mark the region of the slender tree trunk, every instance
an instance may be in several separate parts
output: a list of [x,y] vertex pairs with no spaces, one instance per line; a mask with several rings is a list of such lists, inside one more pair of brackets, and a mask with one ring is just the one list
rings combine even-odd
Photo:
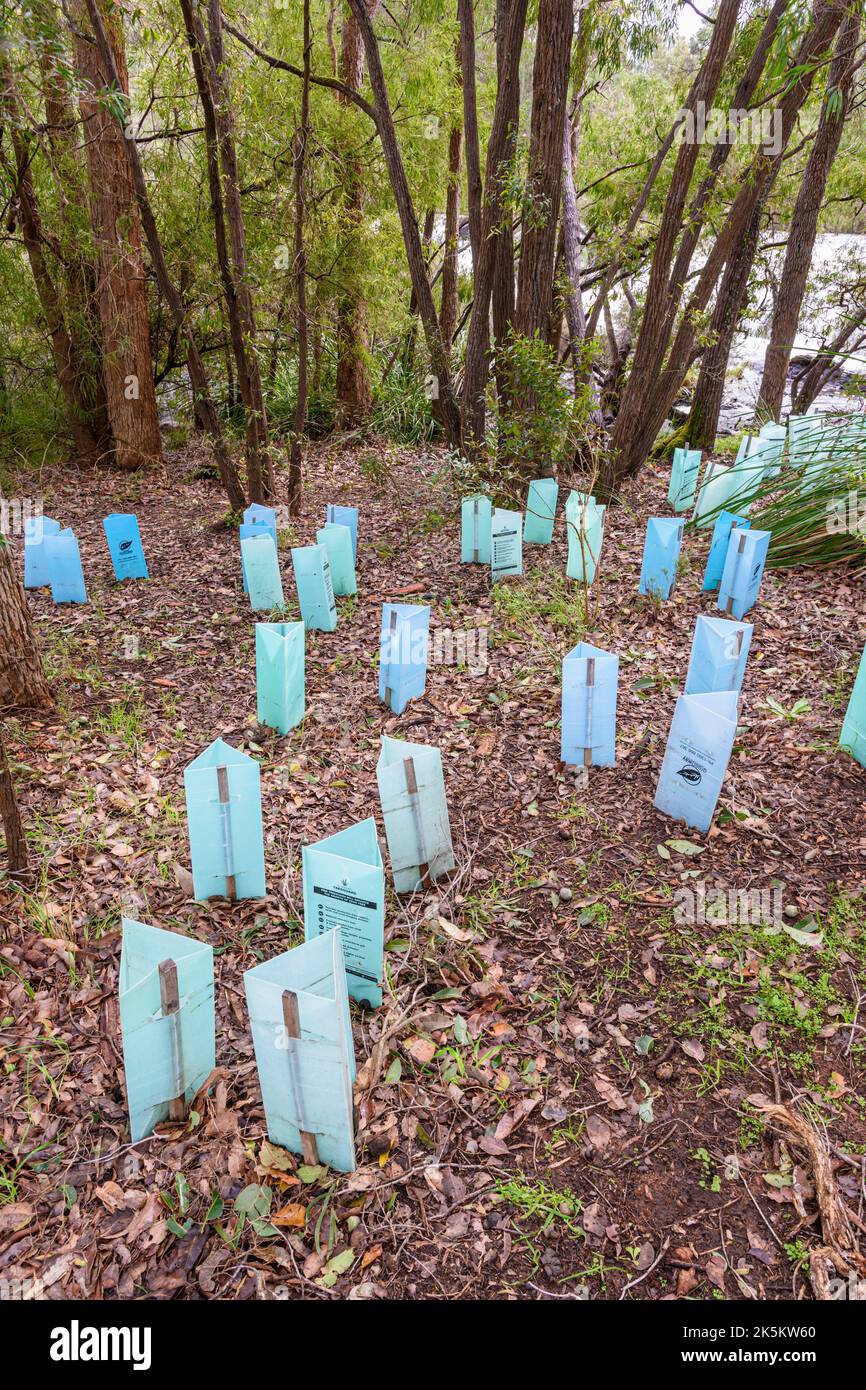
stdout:
[[538,23],[533,79],[533,93],[527,192],[529,213],[523,220],[515,318],[516,332],[526,338],[538,336],[550,342],[553,304],[554,270],[563,168],[563,130],[567,115],[568,82],[573,28],[573,0],[539,0]]
[[275,490],[274,470],[269,450],[268,429],[257,343],[257,332],[249,268],[234,131],[234,121],[223,40],[221,0],[207,0],[211,66],[210,70],[220,148],[220,158],[234,282],[243,333],[245,370],[248,382],[246,433],[248,488],[251,501],[262,501],[273,497]]
[[[146,286],[141,243],[141,229],[124,148],[124,134],[97,94],[104,89],[109,76],[96,48],[76,33],[74,40],[77,70],[85,85],[79,102],[84,128],[90,183],[90,213],[96,247],[97,295],[104,355],[103,370],[116,465],[124,469],[147,467],[161,460],[162,448],[149,339]],[[102,21],[110,46],[118,90],[128,96],[129,87],[120,7],[100,0]],[[80,23],[86,13],[85,0],[74,0],[73,13]]]
[[[457,325],[458,306],[459,250],[459,224],[463,133],[462,123],[458,121],[452,127],[449,134],[448,165],[448,181],[446,200],[440,312],[440,328],[445,346],[450,352]],[[462,58],[459,40],[457,46],[457,81],[462,84]]]
[[[345,260],[349,266],[348,281],[338,297],[336,308],[336,344],[337,356],[336,379],[337,421],[341,427],[356,427],[368,418],[373,405],[369,368],[369,340],[366,306],[355,281],[355,262],[360,253],[365,192],[364,167],[361,158],[353,155],[346,160],[341,213],[341,235],[347,246]],[[361,89],[364,67],[364,51],[362,37],[354,15],[347,6],[342,27],[339,72],[344,86],[355,93]],[[379,0],[367,0],[368,13],[373,17],[379,7]],[[339,91],[336,100],[342,105],[348,105],[351,98]]]
[[[149,199],[142,165],[135,140],[126,140],[125,148],[137,204],[158,284],[171,313],[178,335],[185,338],[187,345],[187,367],[193,391],[194,403],[211,438],[219,474],[233,511],[241,511],[247,503],[233,459],[229,455],[210,393],[208,378],[183,301],[170,276]],[[88,13],[101,60],[109,83],[119,92],[121,87],[109,38],[96,0],[86,0]],[[123,122],[118,112],[118,125]]]
[[[511,215],[509,211],[502,219],[496,238],[494,278],[491,294],[491,315],[495,349],[509,341],[513,328],[515,309],[515,265],[514,232]],[[509,104],[506,132],[501,161],[504,166],[511,167],[515,158],[520,106],[520,84],[518,67],[517,80],[507,86]],[[508,69],[506,49],[510,0],[496,0],[496,46],[497,78],[499,85],[505,81]],[[510,407],[510,384],[507,373],[502,366],[498,352],[494,351],[498,416],[501,421]]]
[[461,432],[460,414],[455,400],[450,368],[450,355],[443,341],[427,272],[410,190],[397,139],[376,37],[363,0],[349,0],[364,41],[368,72],[375,102],[376,122],[402,230],[411,280],[432,366],[438,385],[437,413],[442,423],[448,447],[460,448]]
[[[645,413],[647,397],[652,390],[663,360],[668,338],[670,268],[692,177],[702,147],[693,138],[680,144],[656,240],[647,289],[643,318],[630,375],[624,391],[620,410],[611,435],[611,453],[627,453],[638,421]],[[720,0],[706,57],[690,94],[691,101],[687,109],[695,110],[699,101],[711,108],[724,68],[734,33],[740,0]]]
[[709,452],[714,449],[731,349],[735,333],[747,301],[749,279],[757,251],[763,207],[758,205],[748,229],[728,263],[720,285],[710,324],[711,343],[704,351],[693,401],[687,424],[687,438],[691,448]]
[[841,25],[833,61],[828,72],[827,87],[819,124],[801,182],[790,226],[785,258],[777,294],[759,394],[758,411],[762,417],[778,421],[782,408],[787,372],[811,265],[819,217],[829,174],[837,153],[846,120],[850,110],[854,73],[858,63],[857,45],[860,29],[860,14],[852,10]]
[[34,628],[23,587],[17,576],[11,545],[0,535],[0,707],[50,707],[53,702],[43,671]]
[[8,759],[4,736],[3,721],[0,717],[0,817],[5,835],[7,863],[10,876],[16,876],[26,872],[28,865],[27,847]]
[[802,414],[808,411],[835,370],[837,356],[844,353],[853,355],[866,345],[866,334],[859,334],[866,321],[866,302],[860,309],[849,315],[830,343],[818,350],[809,366],[792,381],[792,414]]
[[294,425],[291,443],[289,474],[289,507],[291,515],[297,515],[300,507],[302,487],[303,443],[308,395],[308,322],[306,277],[307,259],[304,236],[306,147],[309,136],[309,102],[311,51],[309,0],[304,0],[303,23],[303,73],[300,121],[295,134],[294,165],[295,199],[295,218],[294,241],[297,297],[298,385]]
[[[476,92],[476,56],[473,0],[458,0],[458,15],[460,30],[460,44],[465,136],[469,233],[473,267],[473,271],[477,274],[480,254],[482,213],[482,186]],[[497,0],[497,14],[501,1]]]
[[462,433],[464,451],[477,455],[484,447],[486,420],[486,393],[488,376],[489,320],[491,297],[497,272],[498,244],[505,217],[510,217],[504,202],[504,180],[507,169],[507,154],[513,125],[514,91],[519,89],[519,68],[524,35],[528,0],[511,0],[503,44],[504,61],[501,69],[490,139],[488,143],[479,258],[475,270],[473,306],[467,339],[464,376]]
[[209,37],[198,13],[198,0],[179,0],[204,117],[209,186],[218,263],[225,296],[231,344],[237,371],[237,385],[244,408],[248,486],[251,501],[262,502],[273,494],[273,471],[268,448],[268,427],[256,343],[256,327],[251,294],[230,100],[225,75],[221,20],[218,2],[212,0],[216,13],[209,12]]
[[[698,326],[726,263],[748,227],[756,207],[767,197],[777,176],[798,115],[813,82],[815,67],[833,40],[843,14],[842,0],[827,3],[817,2],[811,24],[792,63],[792,73],[778,106],[780,136],[778,153],[762,146],[740,186],[723,227],[712,245],[682,315],[665,363],[664,359],[664,320],[667,310],[664,295],[646,301],[635,361],[610,438],[610,452],[599,486],[600,495],[609,497],[621,479],[638,472],[671,408],[697,344]],[[645,337],[655,346],[652,358],[645,347],[639,372],[636,356]],[[725,4],[723,0],[716,21],[717,27]],[[670,244],[663,262],[670,262]]]

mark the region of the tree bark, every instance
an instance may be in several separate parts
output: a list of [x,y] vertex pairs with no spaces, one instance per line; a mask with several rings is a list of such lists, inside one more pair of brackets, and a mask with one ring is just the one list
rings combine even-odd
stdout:
[[[102,336],[104,377],[115,462],[123,470],[147,467],[161,461],[162,449],[150,347],[145,276],[141,244],[141,228],[124,147],[124,133],[97,96],[105,87],[109,75],[96,47],[74,32],[75,63],[85,86],[79,99],[89,170],[91,222],[96,245],[97,297]],[[127,96],[129,89],[121,10],[100,0],[102,22],[110,45],[118,90]],[[86,13],[85,0],[74,0],[73,13],[80,22]]]
[[524,35],[528,0],[511,0],[503,42],[503,55],[486,164],[480,250],[475,271],[473,305],[466,346],[462,411],[463,448],[466,452],[477,455],[484,447],[486,416],[486,394],[488,375],[489,324],[490,302],[497,271],[498,244],[505,216],[511,218],[504,201],[504,177],[507,170],[509,141],[512,134],[515,90],[519,91],[519,68]]
[[[124,143],[139,212],[159,287],[171,313],[178,335],[184,337],[187,343],[187,367],[192,387],[195,407],[199,413],[211,438],[219,474],[233,511],[241,511],[247,503],[234,462],[227,449],[210,393],[208,378],[183,301],[171,278],[148,196],[142,164],[135,141],[130,139]],[[86,0],[88,13],[103,67],[109,84],[117,91],[121,90],[111,44],[96,0]],[[118,124],[122,127],[123,116],[118,112]]]
[[[473,266],[473,272],[477,274],[480,255],[482,212],[482,187],[476,89],[476,56],[473,0],[458,0],[458,8],[464,117],[469,235]],[[501,0],[497,0],[497,25],[499,11]]]
[[515,316],[515,331],[524,338],[538,337],[551,342],[554,270],[563,170],[563,130],[567,115],[567,96],[573,25],[573,0],[539,0],[527,182],[528,216],[524,212]]
[[[459,226],[463,131],[462,123],[458,121],[452,127],[449,133],[448,164],[448,182],[446,198],[440,315],[440,328],[445,346],[450,353],[457,324],[458,307],[459,253]],[[462,56],[459,40],[456,53],[457,63],[457,82],[462,85]]]
[[10,876],[16,876],[26,872],[28,865],[27,847],[8,759],[5,742],[2,717],[0,719],[0,816],[5,834],[7,863]]
[[307,141],[309,137],[309,100],[311,49],[309,0],[304,0],[303,21],[303,72],[300,120],[296,131],[294,152],[295,212],[294,242],[296,287],[298,362],[298,383],[294,425],[290,449],[289,484],[289,510],[292,515],[297,515],[301,502],[303,459],[303,443],[308,397],[308,320],[306,278],[307,259],[304,235],[305,203],[305,169]]
[[756,208],[748,229],[728,263],[720,285],[710,324],[710,333],[713,340],[703,353],[694,398],[687,423],[686,438],[693,449],[710,451],[714,448],[733,338],[747,300],[749,279],[758,246],[763,204]]
[[[684,308],[666,362],[664,358],[664,322],[667,308],[664,295],[659,291],[651,304],[647,297],[637,351],[645,339],[640,373],[635,362],[610,439],[609,453],[598,490],[608,498],[621,480],[639,471],[676,397],[696,348],[699,323],[728,260],[749,225],[756,207],[767,197],[778,174],[800,110],[810,90],[816,66],[834,38],[843,14],[843,0],[817,1],[812,22],[791,65],[790,78],[778,106],[781,133],[779,153],[761,146],[741,184],[727,217],[697,277],[694,290]],[[668,244],[665,262],[669,262],[671,248]],[[716,21],[717,26],[723,12],[721,6]],[[651,355],[646,344],[654,346]]]
[[860,29],[860,15],[852,9],[840,27],[834,58],[828,73],[827,86],[819,124],[801,182],[789,231],[788,242],[775,305],[758,400],[758,412],[761,417],[778,421],[782,409],[787,372],[811,265],[819,217],[829,174],[838,150],[846,119],[850,111],[854,73],[858,63],[857,46]]
[[[336,345],[337,357],[336,380],[337,421],[340,426],[352,428],[362,423],[369,417],[372,406],[372,395],[368,362],[369,346],[366,306],[353,278],[355,256],[360,254],[361,232],[365,195],[363,162],[353,154],[347,159],[341,213],[341,234],[346,243],[346,261],[350,263],[349,282],[338,297],[336,309]],[[364,70],[364,51],[361,33],[354,15],[347,6],[342,28],[339,71],[342,83],[353,92],[360,91]],[[368,13],[374,18],[380,0],[367,0]],[[338,91],[336,100],[343,105],[351,103],[348,96]]]
[[11,545],[0,535],[0,707],[49,707],[54,703],[43,672],[34,628],[23,587],[17,576]]
[[[651,392],[663,359],[669,335],[669,280],[671,263],[682,224],[682,216],[700,149],[698,142],[691,139],[680,144],[654,248],[640,333],[637,340],[631,372],[624,391],[620,410],[611,434],[611,454],[629,457],[629,467],[634,459],[633,442],[637,422],[645,414],[647,397]],[[701,101],[710,109],[721,79],[735,29],[740,0],[721,0],[704,62],[692,88],[687,109],[695,110]]]
[[[513,221],[510,210],[502,217],[495,241],[495,263],[493,284],[491,294],[491,315],[495,348],[507,342],[513,330],[515,309],[515,258]],[[521,93],[518,67],[517,81],[507,84],[509,106],[506,116],[506,130],[501,163],[507,167],[512,167],[515,158]],[[506,80],[508,27],[510,0],[496,0],[495,36],[496,42],[497,81],[500,85]],[[499,354],[494,350],[494,362],[498,415],[501,420],[510,406],[510,384],[507,373],[500,364]]]

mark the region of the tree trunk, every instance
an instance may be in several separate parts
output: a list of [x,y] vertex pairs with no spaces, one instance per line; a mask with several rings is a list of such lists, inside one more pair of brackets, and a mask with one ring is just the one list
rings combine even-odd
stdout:
[[50,707],[53,702],[42,668],[35,632],[23,587],[17,577],[12,548],[8,542],[0,535],[0,707]]
[[[669,335],[669,275],[675,246],[682,227],[682,217],[693,173],[702,148],[695,139],[680,144],[655,244],[647,289],[641,329],[637,340],[631,372],[623,394],[621,408],[611,434],[610,446],[612,455],[628,456],[630,466],[635,456],[633,445],[638,422],[645,416],[647,396],[651,393],[664,357]],[[701,101],[710,109],[721,79],[735,29],[740,0],[720,0],[706,57],[692,88],[687,109],[695,111]]]
[[450,356],[443,341],[427,272],[410,190],[397,139],[376,37],[363,0],[349,0],[364,42],[368,71],[375,102],[376,122],[401,226],[411,280],[433,370],[438,386],[437,414],[443,426],[447,446],[459,449],[461,438],[460,414],[455,400],[450,369]]
[[827,88],[818,128],[801,182],[789,231],[787,248],[774,309],[770,336],[759,393],[758,414],[764,418],[778,420],[781,414],[788,368],[811,264],[819,217],[829,174],[837,153],[846,119],[850,111],[854,72],[858,63],[857,47],[861,16],[852,10],[840,27],[834,57],[828,73]]
[[[451,350],[458,317],[459,241],[459,226],[463,128],[458,121],[450,130],[448,156],[448,183],[446,198],[440,315],[440,328],[446,349]],[[462,81],[462,61],[459,41],[457,47],[457,81]]]
[[[95,46],[75,33],[74,42],[77,70],[85,86],[79,100],[87,154],[90,188],[90,213],[96,247],[97,295],[103,346],[103,372],[116,466],[125,469],[145,468],[161,461],[162,448],[149,339],[146,286],[141,245],[141,229],[124,146],[124,134],[106,106],[97,99],[109,76]],[[106,0],[100,0],[102,21],[110,43],[118,90],[127,95],[129,90],[121,10]],[[75,0],[73,12],[79,23],[85,15],[85,0]]]
[[[187,345],[187,367],[193,391],[194,406],[199,413],[211,438],[219,474],[233,511],[242,511],[246,502],[235,464],[228,452],[210,392],[207,374],[182,299],[169,274],[166,260],[148,196],[143,168],[135,141],[127,139],[124,143],[137,204],[158,284],[171,313],[178,335],[185,338]],[[109,84],[120,90],[120,84],[110,41],[96,0],[85,0],[101,62]],[[118,125],[122,128],[123,117],[117,112]]]
[[219,0],[212,0],[207,37],[197,7],[197,0],[180,0],[186,33],[204,117],[209,186],[218,263],[225,296],[231,344],[237,371],[237,385],[244,409],[248,487],[251,501],[262,502],[273,494],[273,472],[268,447],[268,427],[256,343],[256,327],[251,294],[230,100],[226,82]]
[[[349,281],[338,297],[336,309],[336,385],[337,423],[343,427],[354,428],[369,417],[372,406],[372,395],[368,362],[369,346],[366,306],[354,280],[355,259],[360,253],[365,194],[363,161],[353,154],[348,157],[344,169],[344,185],[341,210],[341,238],[347,244],[345,258],[349,265]],[[355,93],[361,89],[364,67],[364,50],[361,34],[353,13],[347,7],[342,28],[340,59],[340,79],[346,87]],[[373,17],[379,5],[379,0],[367,0],[368,13]],[[341,105],[349,105],[350,98],[339,91],[336,98]]]
[[844,351],[847,355],[854,355],[866,345],[866,335],[859,332],[866,324],[866,303],[862,308],[850,314],[830,343],[818,350],[809,366],[792,381],[792,414],[802,414],[808,411],[835,370],[836,357]]
[[514,94],[519,88],[519,71],[528,0],[511,0],[503,43],[504,59],[500,73],[490,138],[488,144],[479,258],[475,270],[473,306],[466,346],[462,414],[463,448],[469,454],[478,454],[484,447],[486,420],[486,393],[488,376],[489,318],[491,297],[498,269],[498,246],[505,216],[511,218],[504,201],[504,183],[513,124]]
[[[666,306],[664,295],[646,301],[636,356],[645,338],[656,346],[651,360],[645,348],[640,373],[635,362],[610,439],[610,450],[598,491],[608,498],[621,480],[639,471],[672,405],[695,351],[700,321],[724,267],[750,223],[756,207],[768,196],[782,163],[798,114],[808,95],[816,66],[832,41],[843,15],[842,0],[827,3],[817,0],[812,22],[791,64],[790,79],[778,106],[781,135],[778,154],[762,146],[743,179],[723,227],[710,249],[683,312],[667,358],[663,361]],[[716,21],[717,26],[724,10],[721,6]]]
[[290,449],[289,488],[289,510],[292,515],[297,515],[300,508],[302,487],[303,443],[308,395],[308,322],[306,277],[307,257],[304,237],[306,148],[309,135],[309,98],[311,49],[309,0],[304,0],[303,23],[303,73],[300,121],[296,131],[294,152],[295,214],[294,240],[297,307],[298,385],[294,424]]
[[573,28],[573,0],[539,0],[537,36],[533,76],[533,94],[528,166],[527,195],[529,214],[523,220],[515,318],[515,331],[524,338],[540,337],[549,342],[552,322],[554,270],[563,169],[563,130],[566,119],[569,69]]
[[[513,221],[510,211],[502,217],[496,240],[494,277],[491,295],[491,315],[495,348],[507,342],[513,330],[515,307],[515,261]],[[507,86],[509,104],[506,132],[502,155],[502,163],[509,168],[514,162],[518,132],[520,101],[519,68],[517,80]],[[503,83],[507,69],[507,56],[506,49],[510,0],[496,0],[496,54],[498,83]],[[501,367],[499,354],[494,352],[498,417],[502,420],[510,406],[510,385],[507,372]]]
[[7,863],[10,876],[16,876],[26,872],[28,865],[27,848],[6,749],[2,718],[0,718],[0,816],[5,834]]
[[[458,15],[460,30],[460,44],[466,156],[469,235],[473,266],[473,272],[477,274],[480,255],[482,214],[482,188],[476,92],[476,56],[473,0],[458,0]],[[503,0],[497,0],[497,25],[500,4]]]
[[704,351],[694,397],[686,428],[686,438],[693,449],[710,451],[714,448],[733,338],[747,300],[749,279],[757,250],[763,205],[758,205],[747,232],[728,263],[720,285],[710,324],[711,343]]

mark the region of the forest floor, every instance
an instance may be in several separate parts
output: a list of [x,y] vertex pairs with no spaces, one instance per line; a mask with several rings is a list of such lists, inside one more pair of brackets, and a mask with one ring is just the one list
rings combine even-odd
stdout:
[[[823,1155],[846,1227],[866,1230],[866,1009],[866,773],[835,745],[866,630],[862,586],[836,573],[768,572],[757,607],[738,738],[714,827],[704,838],[660,816],[651,800],[697,614],[716,610],[700,589],[708,536],[687,530],[684,565],[672,600],[659,607],[637,594],[646,515],[666,512],[664,468],[649,468],[624,505],[610,511],[595,607],[584,625],[580,591],[567,584],[561,507],[553,545],[524,549],[525,576],[491,589],[488,569],[460,565],[456,503],[444,456],[432,449],[312,447],[296,542],[310,543],[328,500],[359,505],[358,599],[341,599],[338,631],[306,635],[307,719],[285,739],[256,726],[254,618],[242,593],[238,545],[217,486],[193,479],[194,452],[174,454],[161,478],[61,473],[20,482],[80,538],[90,603],[55,609],[46,591],[30,595],[58,708],[6,723],[37,879],[26,892],[0,883],[0,1280],[33,1280],[46,1298],[813,1298],[811,1252],[833,1236],[815,1190],[815,1154]],[[266,1141],[241,972],[300,940],[300,848],[373,813],[382,827],[374,772],[383,732],[441,748],[458,867],[435,891],[387,903],[385,1006],[352,1018],[358,1067],[358,1171],[300,1180],[296,1161]],[[173,1127],[130,1147],[117,1009],[121,913],[210,941],[216,949],[217,1083],[194,1128]],[[268,894],[263,901],[198,903],[192,900],[182,769],[218,734],[261,760]],[[396,719],[376,699],[380,602],[407,593],[431,605],[433,629],[488,630],[487,671],[432,664],[425,694]],[[559,763],[560,657],[582,636],[621,656],[617,768],[577,771]],[[773,893],[784,911],[763,922],[678,920],[674,894],[699,884]],[[115,584],[100,519],[112,510],[138,513],[152,579]],[[815,1146],[810,1154],[762,1123],[762,1097],[805,1116]],[[250,1183],[268,1189],[272,1229],[250,1225],[232,1201]],[[290,617],[297,617],[287,537],[280,548]]]

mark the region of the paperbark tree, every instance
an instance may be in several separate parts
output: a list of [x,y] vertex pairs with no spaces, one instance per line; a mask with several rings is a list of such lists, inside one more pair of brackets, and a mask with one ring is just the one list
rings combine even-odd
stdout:
[[[232,509],[239,512],[246,506],[246,500],[234,461],[229,454],[210,393],[208,378],[186,308],[169,272],[149,198],[142,164],[135,141],[129,138],[124,144],[139,214],[159,287],[170,311],[178,337],[183,337],[187,345],[187,367],[193,392],[194,405],[211,438],[218,472]],[[114,102],[115,119],[122,130],[128,117],[128,95],[125,106],[120,95],[122,91],[113,51],[97,0],[86,0],[88,15],[99,55]]]
[[[89,171],[90,213],[96,249],[97,296],[103,347],[103,370],[115,463],[122,469],[144,468],[160,461],[162,449],[150,348],[145,275],[141,244],[141,226],[126,158],[124,132],[99,96],[107,86],[108,72],[95,44],[82,35],[81,26],[87,15],[87,0],[74,0],[73,11],[77,22],[73,30],[76,67],[84,85],[79,99]],[[100,0],[100,14],[110,47],[118,91],[127,96],[129,89],[121,9],[105,0]]]
[[788,242],[777,294],[759,394],[758,413],[762,418],[778,420],[782,409],[787,372],[811,265],[819,218],[829,175],[838,150],[851,103],[854,74],[860,60],[857,50],[861,21],[858,10],[851,10],[840,27],[834,57],[828,73],[827,87],[818,127],[801,182],[789,230]]
[[23,587],[17,576],[11,546],[0,534],[0,707],[49,707],[54,703],[44,674],[33,624]]

